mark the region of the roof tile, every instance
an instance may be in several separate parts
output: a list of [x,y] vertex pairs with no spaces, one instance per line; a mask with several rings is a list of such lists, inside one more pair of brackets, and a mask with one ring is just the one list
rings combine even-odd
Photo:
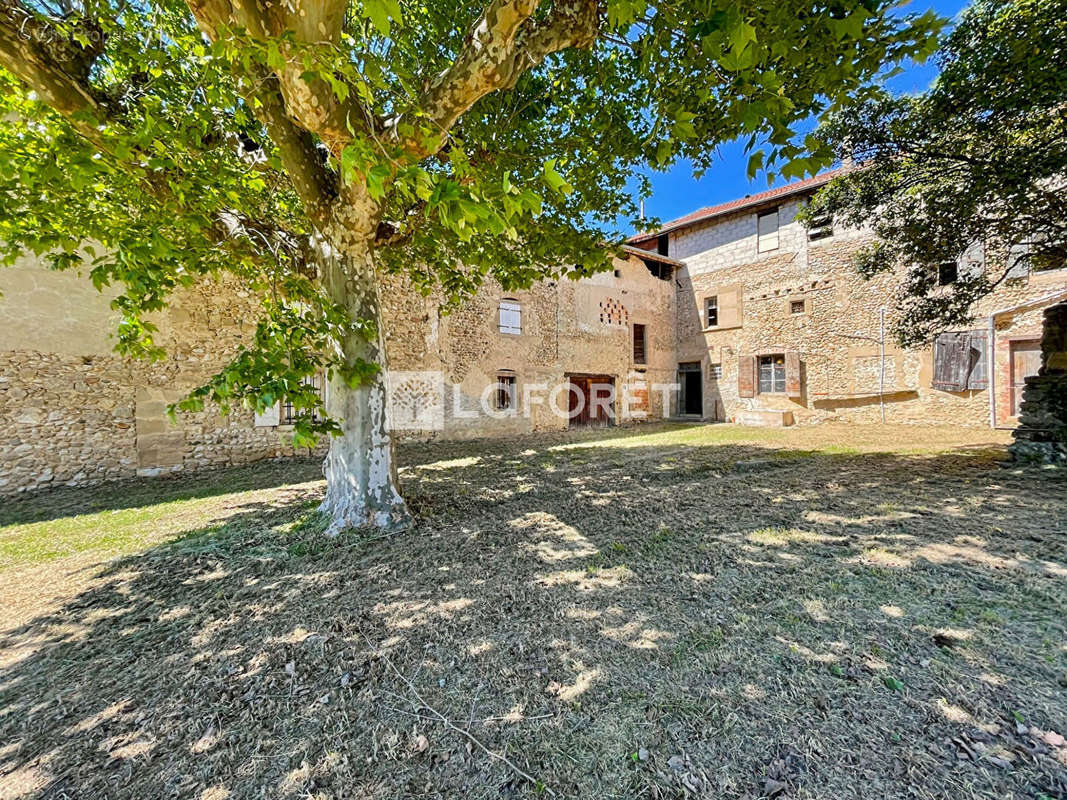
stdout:
[[763,204],[769,201],[789,196],[809,189],[816,188],[845,173],[849,168],[843,166],[809,178],[756,194],[750,195],[717,205],[703,208],[668,222],[661,226],[658,230],[639,233],[626,240],[630,243],[645,241],[656,236],[747,208]]

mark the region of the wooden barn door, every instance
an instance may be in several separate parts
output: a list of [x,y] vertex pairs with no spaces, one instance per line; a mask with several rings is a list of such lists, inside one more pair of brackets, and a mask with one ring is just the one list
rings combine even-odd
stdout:
[[606,426],[614,423],[614,403],[612,402],[614,391],[614,378],[606,376],[569,375],[568,379],[569,383],[569,427]]
[[1037,374],[1041,365],[1040,339],[1016,341],[1010,342],[1011,360],[1012,416],[1019,416],[1025,378]]

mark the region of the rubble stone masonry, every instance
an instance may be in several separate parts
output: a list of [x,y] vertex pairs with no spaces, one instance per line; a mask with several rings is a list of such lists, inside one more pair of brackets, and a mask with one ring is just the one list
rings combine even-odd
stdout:
[[[902,276],[888,272],[863,281],[850,266],[855,250],[871,240],[868,233],[837,228],[830,237],[809,241],[806,230],[794,218],[805,198],[794,197],[779,201],[779,247],[763,253],[757,250],[757,206],[670,232],[669,254],[687,264],[678,274],[677,358],[679,362],[700,361],[704,378],[704,418],[745,422],[749,412],[774,412],[800,423],[827,420],[878,422],[884,412],[887,423],[990,425],[989,388],[947,392],[932,388],[933,348],[906,350],[897,347],[888,332],[897,318],[894,299]],[[979,303],[971,329],[986,330],[992,315],[995,345],[993,378],[997,425],[1014,425],[1010,359],[1012,342],[1041,338],[1041,311],[1057,293],[1067,292],[1067,269],[1007,281]],[[745,398],[739,390],[739,369],[746,357],[790,352],[799,353],[800,394],[757,393]],[[718,298],[720,325],[706,328],[704,312],[707,297]],[[723,314],[724,298],[727,306],[736,301],[737,315]]]
[[[975,308],[974,337],[993,335],[992,358],[981,387],[953,392],[933,388],[933,349],[900,350],[890,336],[901,275],[883,274],[864,282],[850,266],[856,248],[871,240],[866,232],[840,229],[813,241],[794,217],[807,197],[798,191],[677,227],[669,231],[667,269],[648,267],[658,256],[616,258],[613,270],[579,281],[543,281],[522,292],[507,292],[491,282],[465,304],[447,313],[438,297],[417,293],[403,278],[388,276],[381,291],[390,370],[413,376],[441,375],[446,388],[439,424],[403,426],[396,437],[481,437],[566,428],[569,420],[551,408],[555,388],[592,377],[607,378],[617,388],[616,422],[660,419],[679,412],[680,396],[656,390],[701,366],[703,419],[776,424],[812,423],[827,420],[904,423],[1015,426],[1025,364],[1033,363],[1045,308],[1067,296],[1067,269],[1007,280]],[[109,335],[118,321],[109,305],[114,292],[97,293],[85,277],[49,271],[28,257],[0,274],[0,496],[58,485],[89,485],[118,478],[241,463],[296,454],[287,428],[241,407],[225,418],[211,409],[170,421],[165,408],[220,369],[250,335],[257,313],[257,300],[232,281],[207,281],[179,294],[157,322],[168,359],[156,364],[123,361],[113,353]],[[479,408],[502,374],[514,381],[519,406],[514,413],[486,415]],[[759,356],[780,357],[788,372],[785,391],[760,393],[755,369]],[[778,209],[777,235],[757,236],[757,214]],[[645,326],[645,364],[635,363],[634,325]],[[519,307],[519,326],[500,326],[500,306]],[[707,300],[715,297],[715,324],[707,326]]]
[[[285,426],[257,425],[252,411],[240,407],[224,417],[211,408],[170,421],[165,408],[221,368],[253,331],[257,301],[232,281],[209,281],[176,295],[170,308],[157,321],[168,359],[158,364],[125,361],[114,354],[109,336],[118,321],[109,304],[115,292],[98,293],[84,276],[50,271],[29,257],[0,272],[0,419],[0,496],[61,485],[91,485],[113,479],[227,465],[307,453],[293,448]],[[520,302],[522,326],[519,336],[500,333],[497,306],[506,293],[490,284],[471,301],[447,315],[436,298],[422,296],[399,278],[388,278],[382,292],[390,369],[439,372],[457,385],[458,401],[447,398],[444,429],[404,431],[397,436],[462,437],[515,434],[568,425],[536,400],[515,415],[498,418],[456,416],[455,408],[477,411],[479,400],[503,371],[517,376],[520,403],[524,387],[556,385],[569,371],[611,376],[619,387],[673,379],[673,284],[653,276],[640,259],[617,260],[615,271],[578,282],[543,282],[526,291],[505,295]],[[647,323],[649,363],[634,370],[630,325],[602,324],[595,316],[606,297],[626,307],[631,319]],[[664,406],[644,393],[649,418],[664,416]],[[624,421],[633,420],[620,403],[617,409]]]

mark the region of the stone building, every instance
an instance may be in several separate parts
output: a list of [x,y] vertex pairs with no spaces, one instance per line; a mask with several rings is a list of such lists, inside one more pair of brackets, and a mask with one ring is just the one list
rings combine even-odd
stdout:
[[[902,350],[885,333],[894,321],[893,301],[900,276],[887,273],[865,282],[849,267],[852,254],[871,234],[826,224],[808,231],[794,219],[797,211],[832,173],[696,212],[632,239],[609,272],[578,281],[545,281],[513,294],[488,284],[470,301],[447,315],[436,298],[423,296],[393,277],[382,290],[393,402],[392,421],[397,437],[475,437],[678,417],[749,424],[785,425],[833,419],[1010,427],[1017,423],[1024,380],[1039,370],[1043,310],[1067,295],[1067,270],[1015,275],[980,303],[972,329],[946,332],[930,349]],[[29,257],[0,272],[0,496],[57,485],[76,485],[292,455],[287,408],[277,407],[258,417],[243,408],[224,418],[211,409],[170,421],[165,408],[216,372],[250,334],[257,300],[230,282],[205,282],[178,295],[157,322],[169,359],[158,364],[123,361],[112,352],[109,334],[117,325],[108,293],[98,293],[82,276],[53,272]],[[984,269],[985,254],[973,247],[958,263],[944,265],[941,278],[949,284],[962,269]]]
[[[893,302],[901,276],[890,272],[865,282],[849,267],[853,252],[872,237],[868,231],[843,229],[829,220],[808,231],[794,217],[815,191],[836,173],[827,174],[713,207],[701,209],[630,240],[631,245],[671,257],[685,265],[676,272],[676,356],[680,388],[673,412],[705,419],[761,425],[784,425],[833,419],[858,422],[941,423],[975,426],[1015,427],[1025,379],[1039,370],[1043,309],[1067,295],[1067,269],[1030,274],[1019,270],[978,304],[973,325],[966,331],[948,331],[927,349],[898,349],[888,331],[897,317]],[[986,268],[982,247],[973,247],[956,263],[942,265],[938,280],[948,285],[964,270]]]
[[[181,415],[174,425],[165,408],[215,373],[250,335],[257,311],[257,300],[230,282],[206,282],[178,294],[156,322],[169,359],[156,364],[124,361],[113,352],[110,336],[118,321],[109,304],[114,294],[98,293],[84,276],[50,271],[28,256],[0,274],[0,496],[57,485],[87,485],[133,475],[150,475],[292,455],[286,409],[278,406],[260,417],[240,408],[224,418],[213,410]],[[394,278],[382,290],[390,374],[399,376],[394,397],[417,399],[413,382],[434,393],[435,417],[404,420],[405,406],[393,409],[399,436],[461,437],[515,434],[582,424],[603,424],[663,418],[670,408],[656,386],[674,379],[674,260],[639,250],[615,261],[613,271],[578,281],[544,281],[525,291],[507,293],[489,284],[471,301],[447,315],[436,298],[423,296]],[[572,414],[571,389],[583,397],[583,407]],[[596,392],[599,410],[589,411]]]

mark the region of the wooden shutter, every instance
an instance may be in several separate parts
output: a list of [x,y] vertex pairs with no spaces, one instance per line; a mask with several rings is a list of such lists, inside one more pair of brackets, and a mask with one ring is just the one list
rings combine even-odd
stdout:
[[499,304],[499,330],[502,333],[515,334],[521,334],[521,306],[517,301],[511,300],[502,300]]
[[974,330],[969,333],[969,373],[967,377],[966,388],[975,390],[988,388],[988,355],[987,332],[983,330]]
[[738,395],[742,398],[751,398],[755,396],[755,383],[756,361],[755,356],[740,356],[738,364]]
[[934,372],[932,387],[942,391],[963,391],[967,385],[967,378],[970,372],[970,333],[944,333],[935,340],[934,351]]
[[802,393],[800,365],[800,357],[798,352],[785,352],[785,359],[786,395],[791,398],[800,398]]
[[254,414],[254,423],[255,427],[274,427],[280,425],[280,408],[278,403],[268,408],[267,407],[262,414]]
[[758,252],[764,252],[779,249],[779,210],[775,208],[757,214],[757,226]]
[[633,361],[637,364],[646,364],[646,333],[645,324],[633,324]]
[[1007,258],[1007,272],[1006,279],[1015,280],[1026,278],[1030,274],[1031,260],[1031,241],[1029,237],[1009,247]]
[[968,280],[973,280],[981,277],[985,272],[985,249],[982,241],[976,241],[969,246],[960,257],[958,271],[959,276]]
[[729,328],[740,327],[742,323],[742,286],[739,284],[720,288],[718,295],[718,328]]

